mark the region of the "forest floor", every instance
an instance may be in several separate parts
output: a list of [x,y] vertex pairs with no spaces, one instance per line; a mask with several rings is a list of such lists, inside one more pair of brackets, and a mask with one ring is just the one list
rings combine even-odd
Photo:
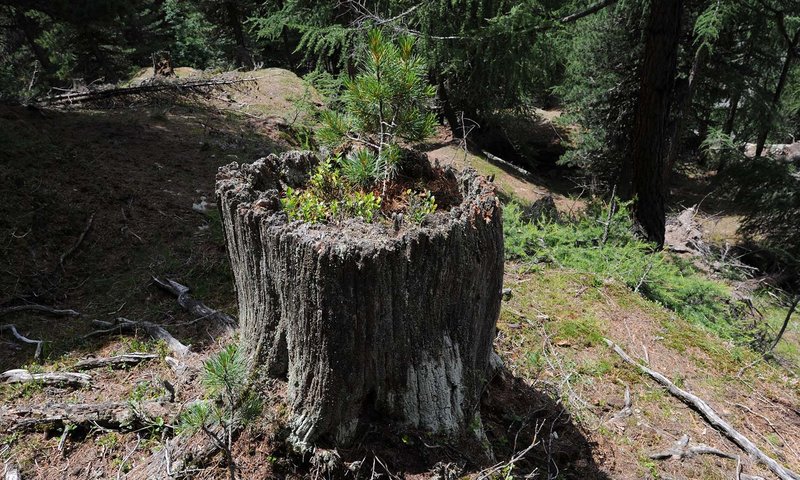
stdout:
[[[196,97],[105,109],[78,108],[66,110],[0,107],[0,192],[0,308],[33,303],[81,312],[77,318],[27,311],[2,314],[0,325],[13,324],[27,338],[45,340],[41,359],[34,359],[34,348],[0,333],[0,371],[25,367],[31,372],[71,371],[79,360],[135,352],[155,352],[157,358],[126,369],[93,369],[90,387],[73,388],[36,383],[0,385],[0,418],[15,409],[58,402],[89,403],[116,401],[132,405],[164,397],[166,384],[176,390],[164,416],[141,428],[118,431],[105,428],[14,430],[0,423],[0,456],[6,465],[18,465],[23,478],[130,478],[162,451],[176,413],[187,403],[204,395],[201,383],[184,379],[163,360],[172,353],[145,335],[88,335],[97,329],[91,321],[123,318],[160,324],[195,353],[184,361],[192,368],[233,340],[179,306],[174,296],[157,287],[151,277],[172,278],[190,287],[192,296],[235,317],[236,303],[219,217],[212,203],[216,168],[233,161],[244,162],[304,144],[301,104],[320,100],[292,73],[271,68],[252,73],[257,82]],[[617,282],[580,271],[508,261],[504,286],[512,290],[503,304],[496,347],[506,367],[490,382],[480,408],[487,438],[496,460],[505,462],[534,442],[528,454],[495,474],[550,479],[655,478],[736,479],[737,460],[710,455],[654,460],[649,455],[669,449],[682,435],[741,459],[743,474],[772,478],[771,474],[716,431],[701,416],[619,358],[602,340],[608,338],[682,387],[705,399],[720,415],[772,457],[793,470],[800,471],[800,332],[795,321],[772,359],[766,361],[754,351],[684,319]],[[369,457],[383,478],[448,478],[446,471],[474,478],[495,462],[427,436],[381,430],[367,435],[360,448],[339,452],[348,465]],[[473,167],[494,178],[502,196],[527,204],[552,193],[558,210],[567,214],[584,208],[580,188],[552,166],[527,175],[461,146],[442,132],[428,146],[431,161]],[[288,453],[280,441],[282,384],[271,382],[263,418],[245,429],[232,449],[242,478],[303,478],[318,472],[307,460]],[[709,243],[735,242],[736,217],[711,199],[705,200],[698,216]],[[709,187],[700,179],[693,188],[674,192],[674,212],[702,201]],[[223,478],[227,472],[220,456],[192,473],[196,478]],[[626,388],[630,394],[630,410],[624,410]]]

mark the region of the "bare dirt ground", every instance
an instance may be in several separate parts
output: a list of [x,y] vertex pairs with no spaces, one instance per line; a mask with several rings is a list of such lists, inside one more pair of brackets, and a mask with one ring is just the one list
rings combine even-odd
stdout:
[[[232,341],[179,307],[174,297],[154,286],[151,276],[174,278],[192,288],[192,294],[211,306],[236,316],[236,303],[216,208],[200,208],[203,201],[212,202],[216,168],[231,161],[248,162],[272,152],[299,147],[302,142],[292,124],[303,115],[297,100],[315,103],[319,99],[288,71],[270,69],[245,73],[259,79],[254,86],[215,92],[204,98],[110,110],[79,109],[66,111],[0,107],[0,308],[34,303],[80,311],[80,317],[56,317],[29,311],[0,315],[0,324],[15,324],[22,335],[46,341],[41,361],[34,360],[34,349],[2,333],[1,371],[26,366],[32,371],[69,371],[81,358],[139,351],[155,352],[159,358],[128,369],[91,371],[92,387],[66,388],[40,385],[0,385],[0,411],[50,402],[140,402],[164,397],[166,380],[176,391],[167,416],[141,428],[118,431],[98,427],[71,431],[52,429],[23,433],[0,426],[0,457],[19,467],[23,478],[130,478],[155,455],[161,456],[175,416],[186,403],[204,395],[199,377],[184,378],[165,364],[166,347],[141,335],[103,335],[81,338],[95,329],[90,322],[121,317],[161,324],[196,353],[185,362],[199,369],[204,358]],[[503,305],[496,348],[506,365],[490,382],[480,408],[486,441],[469,438],[455,443],[421,433],[397,431],[378,422],[355,448],[338,452],[348,469],[328,477],[425,478],[480,477],[502,462],[491,478],[603,479],[608,478],[735,478],[736,461],[707,455],[658,461],[648,455],[668,448],[682,435],[741,458],[744,474],[773,478],[679,401],[615,356],[600,339],[605,335],[683,387],[706,399],[725,419],[783,464],[800,470],[800,389],[796,371],[760,359],[753,352],[713,337],[621,285],[575,272],[508,263],[505,284],[513,293]],[[309,478],[322,472],[307,459],[287,451],[282,439],[286,410],[282,382],[266,382],[259,388],[266,400],[261,418],[246,428],[232,449],[242,478]],[[552,193],[561,212],[581,209],[580,189],[557,172],[533,171],[533,180],[465,151],[442,131],[428,154],[434,160],[459,166],[470,165],[491,176],[505,196],[531,202]],[[225,478],[227,471],[220,455],[189,473],[196,478]],[[623,407],[626,386],[631,392],[631,415],[613,419]],[[530,452],[513,463],[508,461],[533,443]]]

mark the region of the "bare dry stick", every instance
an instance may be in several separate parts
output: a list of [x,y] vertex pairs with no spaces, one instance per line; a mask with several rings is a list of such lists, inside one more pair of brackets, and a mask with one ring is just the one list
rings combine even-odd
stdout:
[[800,480],[800,475],[784,467],[763,452],[754,444],[731,426],[728,422],[723,419],[703,400],[695,395],[679,388],[662,374],[634,361],[624,350],[609,339],[604,339],[607,344],[626,362],[638,368],[668,390],[671,394],[699,412],[709,424],[719,431],[743,450],[761,462],[782,480]]
[[771,353],[777,345],[781,339],[786,329],[793,314],[797,307],[800,302],[800,295],[798,295],[790,307],[788,311],[782,326],[778,334],[768,350],[764,353]]
[[36,345],[36,348],[34,356],[35,359],[39,359],[41,354],[43,342],[42,340],[33,340],[21,335],[17,330],[15,325],[11,324],[4,325],[0,325],[0,332],[5,331],[10,331],[15,338],[23,342]]
[[690,458],[696,455],[706,454],[715,455],[723,458],[734,459],[738,459],[739,457],[722,451],[704,444],[689,445],[690,436],[684,435],[670,448],[664,451],[649,455],[650,459],[658,460],[677,459]]
[[238,323],[236,319],[224,313],[209,307],[200,301],[192,298],[189,294],[190,288],[170,279],[166,279],[162,280],[156,277],[152,277],[154,282],[160,287],[166,291],[175,295],[180,306],[194,315],[199,317],[195,320],[209,319],[223,328],[227,331],[231,331],[235,329]]
[[20,475],[19,469],[16,464],[12,461],[6,461],[4,468],[4,477],[3,475],[4,480],[22,480],[21,473]]
[[70,386],[83,387],[91,385],[91,375],[81,373],[65,372],[32,373],[24,369],[14,369],[3,372],[0,376],[6,383],[32,383],[34,382],[49,385],[66,385]]
[[87,224],[75,243],[72,247],[67,250],[64,254],[62,254],[59,260],[59,266],[63,268],[65,260],[77,250],[85,238],[93,223],[93,221],[96,213],[92,213],[89,218]]
[[84,339],[96,335],[117,332],[131,333],[141,329],[154,339],[164,341],[168,347],[176,356],[183,357],[190,353],[190,347],[183,344],[172,336],[167,330],[160,326],[146,321],[133,321],[119,316],[115,322],[109,322],[96,320],[91,323],[101,329],[90,333],[84,336]]
[[[151,454],[148,458],[134,466],[125,478],[146,480],[154,478],[164,478],[165,472],[171,478],[182,478],[192,472],[197,471],[196,467],[205,465],[221,450],[219,445],[205,435],[188,436],[184,435],[179,435],[171,439],[166,440],[165,447],[169,454],[159,451]],[[237,435],[242,427],[235,423],[233,434]]]
[[161,91],[174,90],[178,92],[193,91],[207,87],[213,87],[257,81],[261,77],[249,77],[238,79],[222,79],[198,81],[177,81],[161,83],[154,83],[132,87],[114,88],[95,90],[91,90],[87,92],[70,92],[63,94],[47,96],[37,99],[35,103],[41,105],[56,105],[78,103],[111,98],[128,95],[151,93]]
[[632,415],[632,403],[629,386],[626,385],[624,397],[624,404],[623,408],[612,417],[609,421],[619,421],[623,420]]
[[17,305],[0,309],[0,316],[12,313],[24,311],[32,311],[45,313],[56,316],[68,316],[72,317],[81,316],[80,312],[70,309],[57,309],[43,305],[35,304],[26,304],[24,305]]

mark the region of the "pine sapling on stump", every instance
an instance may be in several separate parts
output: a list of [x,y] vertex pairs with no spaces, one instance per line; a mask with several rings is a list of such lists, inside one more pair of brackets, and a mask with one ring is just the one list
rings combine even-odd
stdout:
[[222,168],[217,176],[217,191],[238,296],[241,346],[252,368],[267,375],[288,377],[288,400],[292,408],[291,441],[300,446],[315,443],[345,444],[353,439],[360,424],[372,413],[408,426],[442,434],[460,434],[476,414],[482,389],[488,379],[496,322],[500,307],[503,270],[503,243],[501,209],[492,185],[470,169],[459,174],[446,169],[446,179],[457,184],[462,201],[449,210],[428,215],[422,223],[395,230],[391,224],[368,223],[358,218],[327,225],[288,220],[279,203],[280,191],[301,187],[316,160],[310,153],[292,152],[241,165],[232,164]]

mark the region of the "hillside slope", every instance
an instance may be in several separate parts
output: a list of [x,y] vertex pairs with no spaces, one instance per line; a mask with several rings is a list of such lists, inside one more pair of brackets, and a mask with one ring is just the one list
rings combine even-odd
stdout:
[[[91,371],[93,387],[67,388],[37,384],[0,386],[1,414],[27,406],[59,402],[150,402],[164,397],[166,381],[176,390],[168,412],[143,428],[119,432],[102,426],[24,433],[0,424],[0,456],[10,465],[18,465],[23,478],[122,478],[164,453],[164,438],[175,413],[204,392],[196,378],[187,380],[163,361],[171,352],[141,332],[134,337],[112,333],[84,337],[97,329],[91,321],[123,318],[158,323],[198,354],[185,362],[198,369],[203,359],[231,340],[215,331],[205,319],[188,313],[153,283],[152,276],[173,278],[191,287],[194,297],[235,316],[236,305],[217,211],[211,206],[216,168],[231,161],[248,162],[273,152],[300,147],[303,139],[294,125],[303,114],[297,101],[320,102],[316,94],[291,72],[271,69],[246,74],[258,79],[254,86],[218,91],[205,97],[109,110],[43,110],[3,107],[0,111],[0,176],[1,306],[36,304],[79,310],[81,317],[67,318],[26,311],[3,315],[1,324],[15,324],[21,335],[46,341],[42,361],[34,360],[34,348],[2,335],[1,370],[26,367],[33,372],[67,371],[83,358],[147,351],[159,357],[127,369]],[[487,437],[483,452],[468,451],[426,436],[379,430],[367,434],[360,448],[338,452],[350,472],[370,473],[408,478],[452,478],[490,474],[495,478],[671,478],[735,479],[737,460],[711,455],[653,461],[649,455],[669,449],[682,436],[740,458],[743,473],[771,479],[771,474],[717,432],[696,413],[618,357],[602,342],[605,336],[685,389],[699,395],[767,454],[800,472],[800,383],[796,372],[798,330],[793,326],[779,352],[788,362],[765,361],[745,345],[725,339],[649,300],[613,278],[542,262],[508,261],[505,283],[510,292],[503,304],[496,347],[506,367],[490,382],[480,408]],[[319,467],[284,450],[280,426],[286,412],[280,401],[285,386],[277,381],[261,387],[268,400],[263,420],[246,428],[233,448],[242,478],[304,478],[320,472]],[[566,213],[585,208],[563,185],[550,185],[546,173],[531,179],[461,148],[444,137],[431,148],[431,158],[461,166],[468,164],[491,176],[506,197],[526,204],[554,192],[558,209]],[[227,472],[219,456],[191,473],[198,478],[220,478]],[[630,410],[625,410],[625,389],[630,391]]]

